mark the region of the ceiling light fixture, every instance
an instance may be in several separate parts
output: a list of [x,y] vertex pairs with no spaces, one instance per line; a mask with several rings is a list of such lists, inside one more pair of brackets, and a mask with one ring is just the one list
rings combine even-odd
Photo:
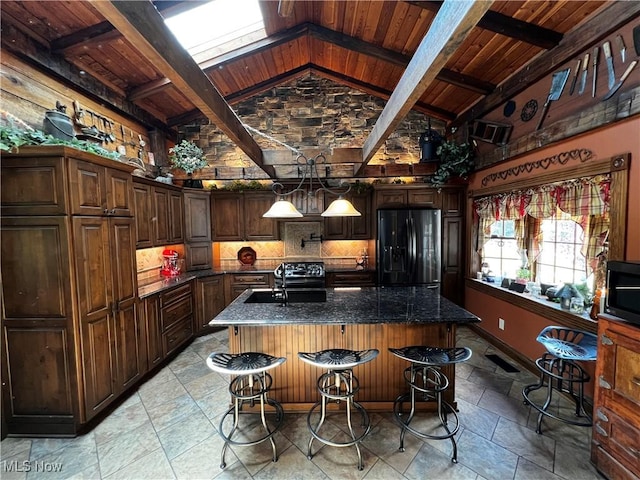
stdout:
[[[322,153],[312,158],[306,158],[303,154],[299,154],[296,160],[298,164],[304,166],[303,174],[301,179],[296,188],[288,192],[283,192],[284,185],[278,182],[274,182],[272,188],[274,193],[278,198],[271,208],[262,216],[266,218],[299,218],[303,216],[291,201],[285,199],[296,192],[303,192],[306,190],[302,187],[307,178],[309,181],[307,195],[316,195],[321,191],[325,191],[338,196],[321,215],[324,217],[334,217],[361,216],[361,213],[355,209],[353,205],[344,196],[351,190],[351,185],[346,182],[342,182],[338,188],[346,187],[346,191],[338,192],[330,188],[323,182],[318,173],[318,164],[322,164],[326,162],[326,158]],[[320,186],[314,191],[314,176]]]

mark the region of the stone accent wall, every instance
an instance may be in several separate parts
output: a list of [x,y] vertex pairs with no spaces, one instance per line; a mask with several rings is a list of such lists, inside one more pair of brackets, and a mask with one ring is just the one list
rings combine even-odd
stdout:
[[[335,148],[361,148],[386,104],[385,100],[309,73],[309,75],[273,88],[235,105],[234,109],[242,122],[277,140],[300,150],[310,149],[328,154]],[[181,136],[192,140],[204,150],[210,166],[217,168],[218,178],[236,178],[253,179],[266,178],[266,174],[260,169],[223,133],[214,124],[182,127]],[[427,129],[428,119],[424,114],[411,111],[376,154],[369,164],[408,163],[418,163],[420,156],[419,137]],[[287,152],[285,147],[270,139],[254,134],[256,140],[263,150],[280,150]],[[431,127],[443,133],[444,125],[440,120],[432,119]],[[296,155],[292,153],[290,163],[294,163]]]

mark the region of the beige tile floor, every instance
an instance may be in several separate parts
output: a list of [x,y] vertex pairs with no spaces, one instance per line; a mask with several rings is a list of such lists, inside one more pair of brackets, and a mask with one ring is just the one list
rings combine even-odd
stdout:
[[[273,463],[268,442],[252,447],[233,447],[227,453],[227,468],[220,470],[221,439],[216,430],[220,415],[227,409],[227,380],[206,367],[204,360],[211,351],[226,350],[228,342],[226,330],[198,338],[175,359],[144,384],[91,432],[73,439],[7,438],[0,443],[0,478],[5,479],[214,479],[366,479],[544,479],[602,479],[589,462],[590,429],[570,426],[551,420],[544,420],[542,436],[535,433],[536,411],[522,403],[521,391],[523,386],[534,381],[535,377],[520,366],[520,373],[507,373],[486,358],[485,353],[497,353],[516,366],[515,362],[493,348],[469,329],[461,328],[457,344],[470,347],[475,353],[467,363],[459,365],[456,372],[457,396],[461,426],[458,436],[458,465],[451,462],[451,445],[449,441],[421,440],[407,433],[404,452],[399,451],[399,429],[390,414],[371,414],[373,429],[362,445],[365,468],[361,472],[356,469],[356,454],[353,448],[321,447],[310,461],[306,457],[308,434],[305,414],[286,414],[284,427],[275,436],[280,459]],[[343,435],[340,424],[329,422],[326,426],[328,434]],[[553,405],[554,409],[572,408],[562,400]]]

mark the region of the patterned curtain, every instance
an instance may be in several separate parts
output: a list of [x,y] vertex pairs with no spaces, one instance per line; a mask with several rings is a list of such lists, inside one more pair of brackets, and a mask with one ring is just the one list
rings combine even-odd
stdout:
[[584,239],[581,251],[588,260],[596,258],[604,249],[603,238],[607,235],[609,228],[609,202],[610,174],[577,179],[559,183],[540,186],[529,190],[489,196],[476,199],[474,205],[479,224],[477,241],[478,253],[482,255],[482,247],[490,238],[490,227],[497,220],[515,220],[516,238],[519,249],[528,248],[531,258],[536,259],[541,251],[542,237],[540,225],[542,219],[553,217],[559,209],[572,217],[584,229]]

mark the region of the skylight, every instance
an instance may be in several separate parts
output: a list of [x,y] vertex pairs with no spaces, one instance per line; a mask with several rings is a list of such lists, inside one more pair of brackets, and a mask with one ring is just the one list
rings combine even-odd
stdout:
[[202,5],[165,19],[165,23],[174,34],[185,49],[194,57],[204,52],[209,52],[209,59],[266,36],[262,14],[257,0],[213,0]]

